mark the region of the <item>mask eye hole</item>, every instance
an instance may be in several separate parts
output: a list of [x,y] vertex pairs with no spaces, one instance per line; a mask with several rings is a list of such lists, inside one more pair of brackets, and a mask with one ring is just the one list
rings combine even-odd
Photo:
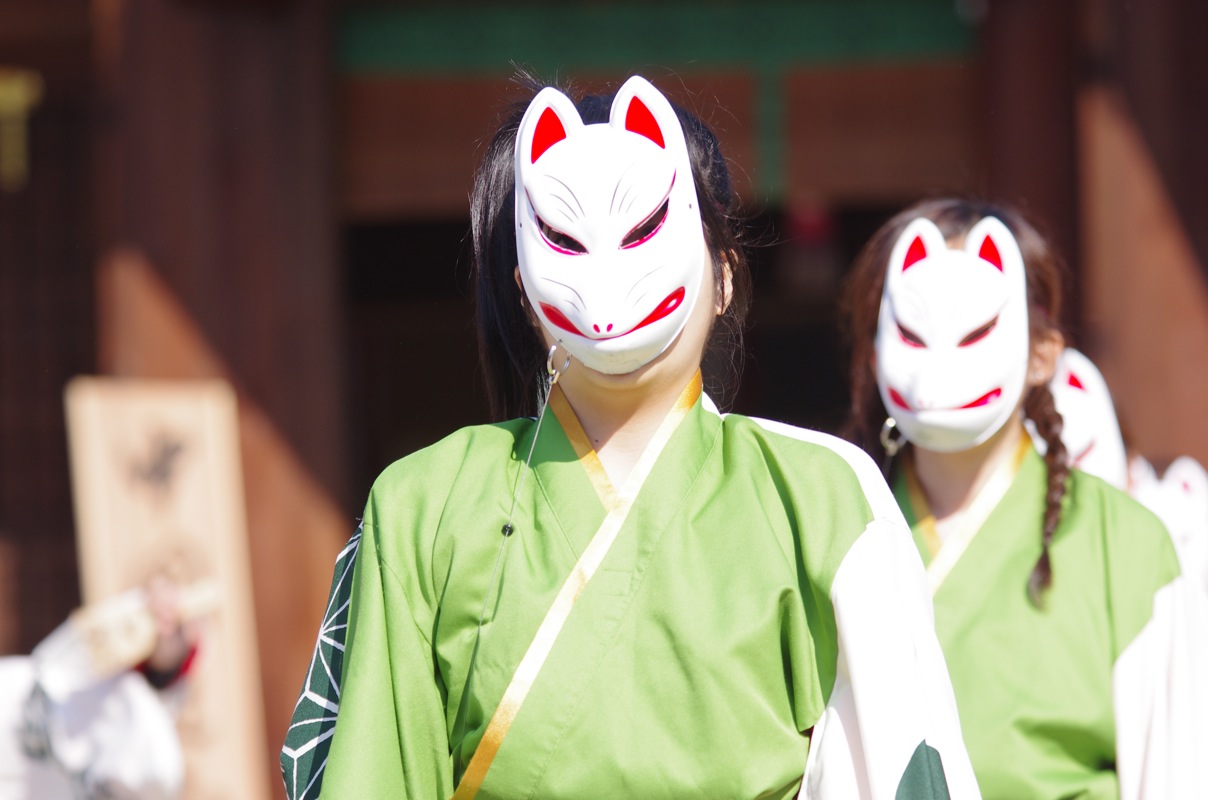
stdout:
[[664,200],[662,204],[649,216],[630,231],[623,239],[621,245],[622,249],[628,249],[642,244],[653,236],[661,227],[667,216],[669,208],[669,200]]
[[576,255],[588,253],[586,247],[577,240],[547,224],[544,220],[537,218],[538,227],[543,237],[555,250],[564,254]]
[[897,327],[899,335],[902,341],[913,347],[920,348],[925,348],[926,344],[920,336],[904,326],[898,323]]
[[987,323],[976,329],[967,335],[959,342],[958,347],[964,347],[973,344],[983,339],[995,328],[999,317],[995,317]]

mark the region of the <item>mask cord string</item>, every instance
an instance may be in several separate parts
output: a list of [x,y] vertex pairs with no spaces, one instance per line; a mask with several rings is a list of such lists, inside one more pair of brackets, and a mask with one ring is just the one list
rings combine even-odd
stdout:
[[515,487],[507,520],[501,529],[503,537],[479,618],[477,636],[485,618],[485,613],[500,565],[506,543],[514,531],[513,520],[519,497],[531,468],[531,463],[542,424],[547,411],[552,393],[559,379],[569,366],[571,359],[567,356],[561,368],[556,368],[553,361],[558,345],[551,346],[547,360],[547,370],[550,380],[537,420],[524,468],[520,473]]
[[[547,357],[547,373],[550,379],[547,390],[537,417],[533,435],[524,465],[515,482],[511,505],[507,520],[501,528],[502,538],[479,616],[474,639],[474,645],[467,674],[466,688],[463,693],[462,710],[466,708],[464,697],[468,692],[481,639],[481,632],[489,602],[502,564],[507,542],[515,530],[513,521],[519,497],[531,467],[531,463],[542,424],[547,411],[552,393],[560,378],[570,366],[571,358],[569,354],[560,368],[554,366],[554,357],[559,345],[555,344],[551,348]],[[459,722],[464,723],[464,713],[459,713]]]

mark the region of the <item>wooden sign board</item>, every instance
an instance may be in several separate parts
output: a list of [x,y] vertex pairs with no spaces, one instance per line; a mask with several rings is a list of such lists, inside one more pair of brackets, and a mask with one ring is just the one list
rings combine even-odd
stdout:
[[107,378],[77,378],[67,386],[66,399],[83,600],[88,605],[146,584],[153,576],[164,575],[183,585],[212,580],[218,587],[219,609],[204,620],[198,649],[177,719],[186,765],[184,800],[267,799],[270,784],[263,757],[265,739],[239,446],[236,398],[230,387],[222,381],[156,381]]

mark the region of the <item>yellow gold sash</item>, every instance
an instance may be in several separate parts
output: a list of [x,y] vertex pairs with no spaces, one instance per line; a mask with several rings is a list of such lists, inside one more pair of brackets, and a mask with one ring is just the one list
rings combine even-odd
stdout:
[[621,491],[615,491],[586,435],[559,389],[555,387],[550,401],[555,413],[607,509],[605,519],[584,550],[558,593],[515,672],[453,796],[453,800],[470,800],[476,796],[495,757],[575,604],[614,542],[642,486],[670,438],[700,396],[702,388],[701,376],[699,371],[682,392],[634,467]]
[[560,387],[555,386],[551,392],[549,405],[571,444],[581,465],[586,472],[604,508],[609,512],[616,506],[619,499],[617,493],[587,435],[584,431]]

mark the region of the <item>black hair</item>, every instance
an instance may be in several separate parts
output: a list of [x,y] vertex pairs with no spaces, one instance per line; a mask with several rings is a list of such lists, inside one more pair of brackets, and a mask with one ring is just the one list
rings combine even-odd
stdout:
[[[479,355],[493,418],[499,420],[534,414],[546,385],[546,349],[537,325],[513,276],[518,260],[514,226],[514,148],[519,124],[531,100],[545,84],[522,72],[515,81],[524,88],[525,98],[506,107],[476,173],[471,199],[471,228],[476,300],[476,321]],[[749,304],[750,279],[742,244],[742,226],[736,215],[737,199],[732,188],[729,170],[714,132],[695,115],[673,104],[684,133],[698,197],[705,240],[713,262],[714,279],[719,296],[727,267],[730,272],[732,295],[725,313],[717,317],[710,332],[702,366],[706,387],[722,405],[731,400],[741,368],[744,321]],[[613,96],[588,94],[577,101],[576,107],[585,125],[608,121]]]

